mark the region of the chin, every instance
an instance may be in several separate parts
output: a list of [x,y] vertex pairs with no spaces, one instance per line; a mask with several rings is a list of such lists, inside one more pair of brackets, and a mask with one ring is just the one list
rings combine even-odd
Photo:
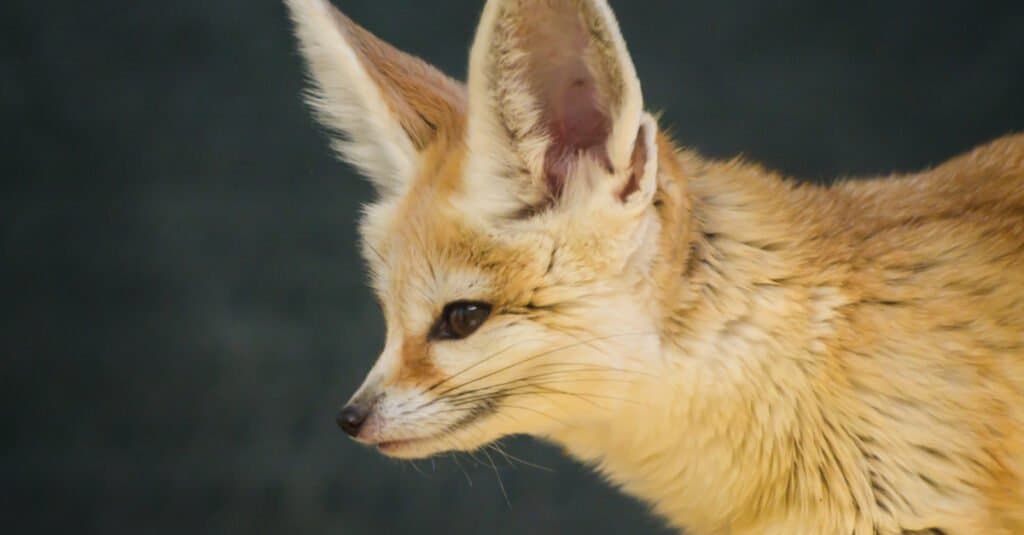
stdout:
[[442,453],[460,451],[472,451],[482,447],[500,438],[502,434],[494,435],[486,433],[480,427],[462,428],[431,436],[388,440],[384,440],[371,444],[382,454],[391,458],[411,460],[428,458]]
[[450,443],[443,440],[443,437],[430,438],[408,439],[379,442],[374,446],[380,453],[388,457],[399,459],[413,460],[427,458],[442,453],[455,450]]

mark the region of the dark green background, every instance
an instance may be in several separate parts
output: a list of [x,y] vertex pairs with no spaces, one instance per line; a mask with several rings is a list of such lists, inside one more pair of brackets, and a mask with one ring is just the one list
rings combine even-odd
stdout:
[[[0,8],[0,111],[3,193],[0,198],[2,301],[0,399],[6,428],[0,464],[0,501],[8,533],[543,533],[663,533],[639,506],[550,449],[522,439],[509,443],[512,453],[554,468],[554,473],[498,464],[512,506],[506,505],[491,468],[462,461],[473,484],[447,459],[413,465],[390,461],[344,440],[331,419],[376,357],[384,331],[354,248],[356,211],[372,192],[348,167],[334,161],[299,98],[303,77],[282,4],[268,0],[148,1],[6,0]],[[717,157],[741,153],[791,174],[813,179],[921,168],[1024,125],[1024,2],[909,1],[880,2],[615,0],[614,4],[642,77],[649,107],[661,111],[680,141]],[[348,14],[378,34],[460,76],[481,1],[336,0]]]

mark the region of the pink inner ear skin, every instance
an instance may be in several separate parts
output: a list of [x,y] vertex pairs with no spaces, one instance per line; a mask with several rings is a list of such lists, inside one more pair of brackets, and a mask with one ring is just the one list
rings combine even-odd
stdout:
[[563,109],[558,113],[560,121],[554,127],[557,132],[556,136],[567,145],[583,148],[587,148],[603,143],[610,131],[608,119],[602,111],[598,109],[594,87],[590,80],[583,78],[577,78],[569,83],[558,100],[562,103]]
[[619,103],[610,101],[614,94],[613,88],[600,85],[616,77],[619,73],[598,71],[614,64],[603,57],[593,41],[593,28],[584,18],[585,13],[575,1],[538,1],[519,4],[523,9],[515,29],[516,39],[528,57],[525,78],[542,113],[540,124],[532,124],[528,129],[541,129],[551,142],[544,155],[543,175],[549,199],[557,199],[564,191],[569,171],[580,158],[590,158],[611,171],[612,164],[605,145],[611,133],[614,115]]
[[583,156],[590,156],[610,171],[612,167],[605,144],[611,130],[609,117],[601,110],[596,89],[589,74],[584,72],[567,80],[556,89],[549,102],[547,113],[551,144],[545,155],[544,167],[545,177],[550,194],[554,198],[559,197],[563,191],[568,172],[574,160]]

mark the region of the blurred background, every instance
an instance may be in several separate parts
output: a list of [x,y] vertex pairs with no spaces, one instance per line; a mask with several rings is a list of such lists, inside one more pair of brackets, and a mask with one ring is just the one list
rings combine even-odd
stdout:
[[[3,189],[0,198],[0,271],[5,317],[0,325],[0,399],[6,427],[0,453],[0,495],[5,525],[22,527],[13,533],[334,533],[569,534],[668,533],[642,508],[551,448],[522,438],[507,442],[508,451],[551,471],[466,457],[413,464],[389,461],[344,439],[332,421],[336,410],[363,378],[382,344],[383,326],[354,247],[357,212],[372,191],[348,166],[335,162],[299,97],[304,80],[283,5],[274,0],[79,1],[5,0],[0,8],[0,112]],[[814,180],[923,168],[1007,132],[1024,130],[1024,2],[741,0],[612,0],[644,84],[647,101],[681,142],[718,158],[742,154],[792,175]],[[460,77],[482,0],[334,0],[344,11],[378,35]]]

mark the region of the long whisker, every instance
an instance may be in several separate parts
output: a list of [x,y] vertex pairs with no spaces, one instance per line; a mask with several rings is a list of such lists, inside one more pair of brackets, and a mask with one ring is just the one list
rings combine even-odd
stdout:
[[565,421],[554,417],[543,411],[511,404],[503,401],[501,406],[504,407],[521,410],[534,413],[548,418],[566,427],[573,428],[576,426]]
[[555,395],[560,395],[571,396],[602,410],[609,411],[612,409],[603,406],[587,398],[594,397],[606,397],[599,395],[587,394],[587,395],[565,391],[560,389],[551,388],[540,384],[529,384],[522,388],[528,388],[533,387],[541,390],[542,392],[519,391],[510,393],[510,395],[522,395],[535,394],[542,395],[545,393]]
[[[554,417],[542,411],[526,407],[511,404],[501,401],[500,408],[512,408],[531,412],[550,419],[555,422],[568,427],[576,427],[571,424],[563,420]],[[454,413],[465,413],[467,409],[459,407],[454,408],[448,408],[435,411],[435,414]],[[501,414],[500,412],[496,412],[493,414]]]
[[429,392],[448,381],[449,381],[478,366],[485,363],[490,360],[525,342],[543,341],[545,338],[535,338],[512,344],[500,349],[478,361],[449,376],[445,377],[426,388],[423,392]]
[[498,442],[494,442],[486,445],[486,448],[492,450],[496,452],[503,457],[510,468],[515,469],[516,467],[512,460],[508,455],[498,444]]
[[[469,394],[520,382],[548,377],[566,376],[575,378],[577,374],[587,372],[597,372],[605,370],[562,370],[560,371],[548,372],[537,374],[500,383],[456,393],[448,396],[444,399],[450,400],[454,400]],[[631,383],[632,381],[625,379],[603,379],[595,378],[590,382],[616,382]],[[587,379],[579,379],[581,382]]]
[[[522,396],[534,394],[541,395],[545,393],[570,396],[576,397],[593,405],[604,410],[611,410],[610,408],[602,406],[587,398],[605,399],[640,405],[640,403],[635,400],[599,394],[587,394],[576,392],[571,392],[559,389],[551,388],[543,384],[525,384],[520,386],[501,390],[486,394],[482,394],[476,398],[464,400],[456,403],[452,403],[452,406],[457,408],[469,405],[474,405],[481,401],[489,399],[501,399],[513,396]],[[533,390],[522,390],[531,388],[544,390],[541,393]],[[560,384],[558,383],[546,383],[549,384]]]
[[577,369],[590,369],[611,372],[617,372],[640,375],[648,377],[657,377],[656,375],[636,370],[583,362],[570,362],[566,363],[556,362],[544,363],[536,365],[535,368],[556,367],[561,367]]
[[[567,379],[551,379],[543,381],[531,381],[529,377],[521,380],[511,381],[505,384],[488,388],[476,389],[480,392],[470,396],[461,396],[449,398],[447,401],[450,406],[462,406],[481,399],[494,398],[500,397],[500,393],[511,392],[524,388],[594,382],[608,382],[607,380],[595,379],[591,380],[571,378]],[[601,394],[588,394],[576,393],[579,395],[583,395],[636,403],[636,400]]]
[[453,452],[449,456],[454,462],[456,466],[460,469],[466,478],[469,487],[473,488],[473,481],[468,473],[459,461],[457,453]]
[[363,244],[372,252],[373,252],[382,263],[386,264],[387,262],[384,256],[368,241],[364,241]]
[[[585,340],[579,336],[569,329],[554,327],[554,326],[549,327],[565,335],[573,338],[580,341]],[[599,346],[594,345],[591,341],[586,344],[589,347],[610,358],[614,358],[608,352]]]
[[493,459],[486,449],[482,449],[481,451],[488,459],[496,477],[499,487],[510,510],[512,509],[511,503],[498,469],[493,460]]
[[552,468],[527,461],[508,452],[496,444],[493,446],[505,457],[526,466],[553,473],[556,471]]
[[596,341],[599,341],[626,336],[656,335],[658,333],[652,332],[644,332],[640,333],[622,333],[614,335],[608,335],[581,341],[547,350],[502,367],[498,369],[444,390],[438,396],[443,396],[450,392],[495,375],[509,369],[560,351],[570,349]]
[[428,473],[420,467],[419,466],[414,460],[410,460],[410,461],[417,472],[421,474],[422,476],[426,477],[430,477]]

